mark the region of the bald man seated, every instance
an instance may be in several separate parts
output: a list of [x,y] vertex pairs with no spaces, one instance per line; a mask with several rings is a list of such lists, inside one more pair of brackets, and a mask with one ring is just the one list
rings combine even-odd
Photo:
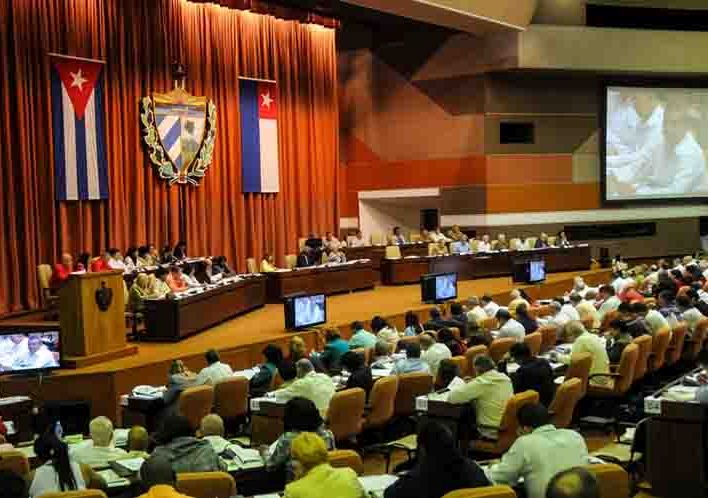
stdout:
[[600,489],[596,477],[588,470],[582,467],[575,467],[559,473],[550,481],[546,493],[546,498],[600,498]]
[[175,488],[177,479],[176,473],[173,469],[169,457],[158,455],[150,458],[143,463],[140,470],[140,477],[142,482],[149,491],[138,498],[190,498],[185,495],[178,493]]
[[71,452],[72,457],[80,464],[87,464],[94,468],[101,467],[107,467],[109,462],[117,460],[126,457],[127,453],[122,449],[114,447],[113,442],[114,429],[112,421],[104,416],[99,416],[90,422],[89,429],[91,437],[91,441],[86,442]]

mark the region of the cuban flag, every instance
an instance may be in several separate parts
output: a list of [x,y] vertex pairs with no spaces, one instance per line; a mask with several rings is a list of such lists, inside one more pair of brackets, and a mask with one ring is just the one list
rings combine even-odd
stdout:
[[277,86],[275,82],[246,79],[239,79],[242,152],[242,181],[244,193],[279,193],[278,125],[278,116]]
[[52,77],[51,83],[56,193],[56,199],[62,201],[108,199],[108,176],[106,156],[103,69],[103,62],[55,55],[51,55]]

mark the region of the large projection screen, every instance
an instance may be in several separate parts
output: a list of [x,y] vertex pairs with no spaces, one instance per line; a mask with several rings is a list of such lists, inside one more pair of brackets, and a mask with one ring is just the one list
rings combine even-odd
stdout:
[[708,201],[708,177],[704,147],[708,147],[708,88],[671,88],[607,85],[605,89],[604,135],[602,184],[604,203],[669,203],[696,200]]

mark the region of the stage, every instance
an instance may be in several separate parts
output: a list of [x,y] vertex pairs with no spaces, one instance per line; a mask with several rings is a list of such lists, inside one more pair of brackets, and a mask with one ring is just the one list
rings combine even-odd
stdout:
[[[260,353],[266,343],[274,343],[284,347],[293,334],[284,330],[283,305],[269,304],[262,308],[255,310],[176,343],[138,343],[138,352],[131,356],[75,370],[61,370],[45,378],[9,377],[0,379],[0,396],[30,395],[39,402],[43,400],[91,400],[92,416],[105,415],[119,421],[119,397],[139,384],[160,385],[166,383],[169,364],[173,359],[182,359],[194,372],[206,365],[202,354],[211,347],[221,351],[222,360],[230,364],[236,370],[250,367],[262,360]],[[409,310],[425,312],[432,306],[421,303],[419,285],[394,286],[379,286],[374,289],[328,297],[328,326],[339,327],[344,337],[350,337],[349,324],[355,320],[367,321],[376,315],[384,316],[401,328],[403,314]],[[502,277],[458,282],[458,295],[461,302],[473,295],[492,294],[501,305],[509,302],[508,293],[512,288],[523,287],[534,299],[554,297],[570,290],[574,276],[581,274],[590,285],[605,283],[609,278],[609,270],[592,270],[588,271],[551,274],[545,283],[531,286],[514,286],[510,277]],[[317,331],[298,332],[310,347],[314,347],[319,339]]]

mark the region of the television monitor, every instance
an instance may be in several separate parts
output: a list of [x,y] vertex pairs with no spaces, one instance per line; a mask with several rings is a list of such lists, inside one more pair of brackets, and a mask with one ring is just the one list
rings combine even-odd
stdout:
[[531,284],[545,281],[546,277],[546,273],[545,260],[541,258],[537,258],[533,259],[517,259],[512,262],[512,279],[514,283],[518,282]]
[[326,295],[322,294],[312,294],[310,295],[304,295],[292,296],[286,299],[284,306],[286,328],[290,330],[298,330],[322,324],[327,321]]
[[652,86],[644,81],[639,83],[608,84],[604,86],[604,109],[601,120],[603,132],[601,142],[601,177],[602,199],[605,204],[660,203],[696,201],[708,202],[708,176],[707,163],[704,150],[708,144],[708,87],[679,87],[660,82]]
[[420,280],[421,290],[421,298],[423,302],[441,302],[457,298],[457,273],[441,273],[437,274],[431,274],[423,275]]
[[60,368],[62,355],[60,333],[59,327],[20,325],[15,326],[3,326],[0,330],[0,374],[22,374],[49,371]]

